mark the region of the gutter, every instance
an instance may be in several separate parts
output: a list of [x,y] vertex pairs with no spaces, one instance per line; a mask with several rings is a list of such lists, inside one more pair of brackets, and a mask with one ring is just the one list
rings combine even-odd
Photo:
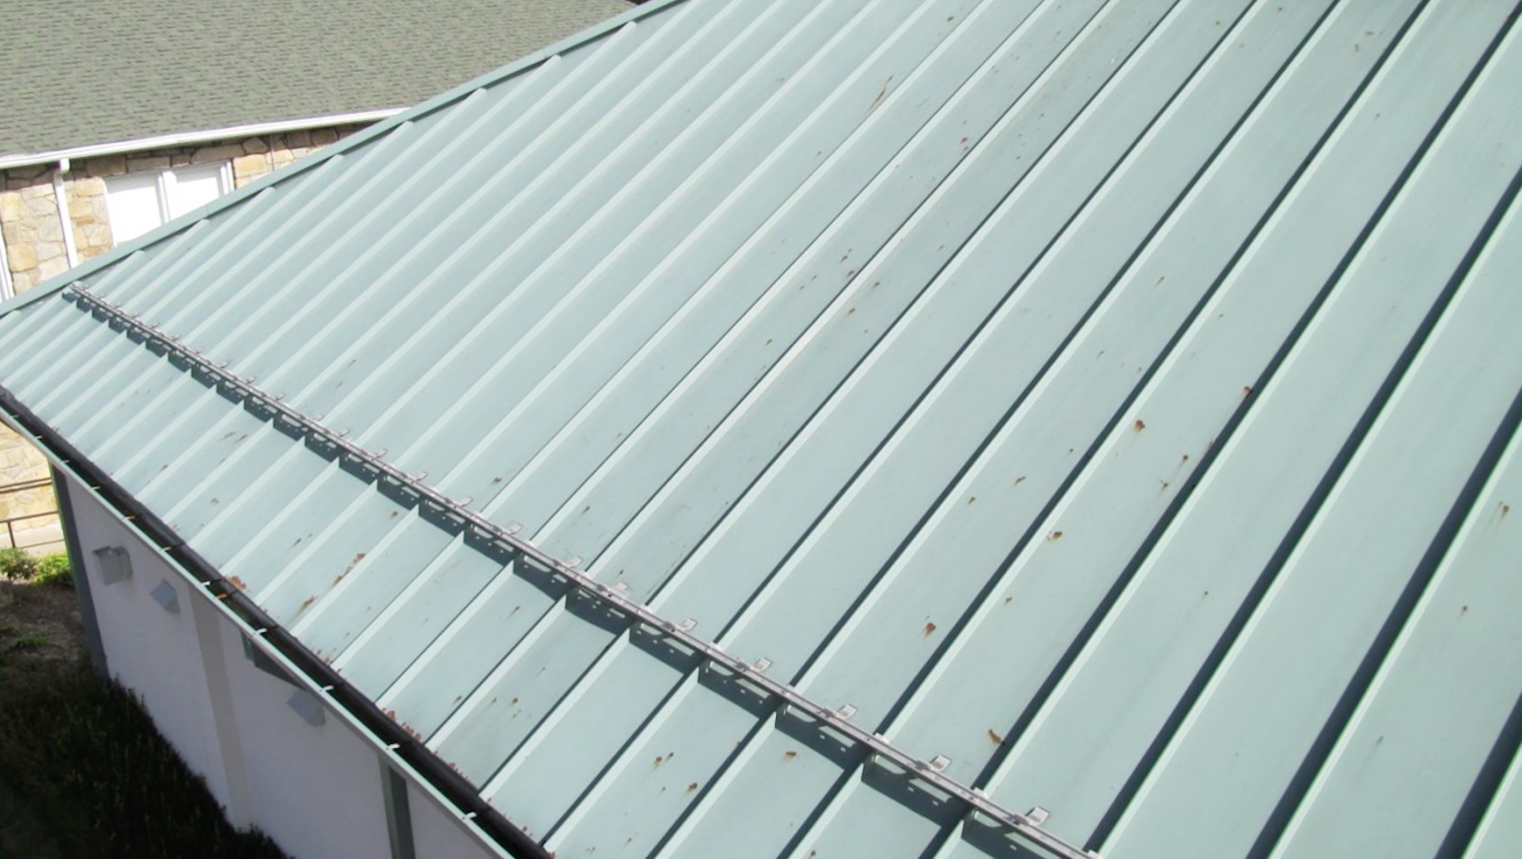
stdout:
[[79,264],[79,257],[73,233],[73,224],[68,209],[63,177],[70,169],[70,158],[61,158],[52,177],[52,187],[54,191],[56,208],[68,265],[71,269]]
[[[408,109],[390,109],[252,126],[244,126],[163,138],[147,138],[99,147],[84,147],[25,156],[0,156],[0,169],[67,157],[87,157],[97,148],[117,153],[129,144],[175,145],[179,143],[223,139],[215,135],[273,133],[272,129],[296,130],[313,127],[312,123],[358,123],[381,117],[386,118],[278,171],[269,174],[208,204],[193,216],[198,220],[217,213],[278,183],[325,164],[329,159],[363,146],[403,124],[417,121],[469,96],[473,92],[524,74],[564,53],[590,44],[618,29],[691,0],[648,0],[581,32],[525,56]],[[136,252],[175,235],[194,222],[188,214],[89,260],[76,270],[43,283],[0,306],[0,317],[57,293],[74,280],[82,280]]]
[[158,551],[161,558],[182,571],[191,586],[242,628],[243,633],[361,735],[377,746],[383,758],[447,808],[457,809],[460,822],[484,843],[499,848],[515,859],[554,859],[553,854],[511,822],[482,797],[474,785],[403,728],[280,625],[189,546],[167,524],[89,460],[6,389],[0,385],[0,417],[48,454],[57,469],[76,478]]
[[397,107],[324,116],[260,123],[131,139],[107,143],[95,144],[31,153],[0,155],[0,170],[51,162],[118,154],[153,149],[206,143],[225,139],[272,134],[338,125],[374,123],[402,112],[406,108]]
[[0,236],[0,302],[13,298],[15,294],[9,268],[9,261],[3,236]]

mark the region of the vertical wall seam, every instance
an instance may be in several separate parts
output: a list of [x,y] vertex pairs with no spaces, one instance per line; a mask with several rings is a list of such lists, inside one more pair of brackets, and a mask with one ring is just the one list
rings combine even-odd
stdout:
[[378,758],[380,782],[387,826],[388,839],[392,859],[416,859],[416,853],[406,781],[383,756]]
[[72,578],[82,622],[85,645],[93,669],[97,676],[107,680],[110,675],[92,595],[85,567],[66,479],[58,469],[50,465],[49,469]]

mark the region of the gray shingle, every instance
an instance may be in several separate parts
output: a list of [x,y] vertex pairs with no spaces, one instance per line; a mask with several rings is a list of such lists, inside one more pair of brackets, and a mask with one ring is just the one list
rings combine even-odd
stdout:
[[60,0],[13,0],[6,4],[6,50],[0,52],[0,155],[26,153],[172,133],[410,105],[632,7],[622,0],[433,0],[426,2],[339,0],[313,4],[296,0],[232,1],[213,4],[168,4],[151,0],[64,2]]

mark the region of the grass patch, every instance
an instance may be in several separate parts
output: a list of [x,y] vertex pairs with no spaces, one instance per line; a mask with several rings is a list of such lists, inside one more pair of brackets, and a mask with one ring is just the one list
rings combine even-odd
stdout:
[[238,832],[229,825],[200,777],[192,773],[158,732],[137,699],[120,685],[104,682],[85,669],[72,669],[63,675],[6,689],[0,700],[0,723],[8,726],[0,735],[0,778],[25,798],[41,827],[51,834],[64,855],[74,857],[226,857],[230,859],[284,859],[284,854],[263,835]]
[[5,651],[11,653],[25,652],[38,650],[44,647],[49,643],[47,638],[39,633],[24,633],[17,636],[5,645]]
[[[0,733],[0,859],[110,859],[146,857],[169,859],[286,859],[267,837],[233,830],[200,777],[192,773],[158,731],[136,697],[116,683],[103,681],[90,671],[83,656],[80,621],[65,555],[38,558],[30,575],[0,565],[0,723],[6,726]],[[0,550],[0,563],[15,556]]]

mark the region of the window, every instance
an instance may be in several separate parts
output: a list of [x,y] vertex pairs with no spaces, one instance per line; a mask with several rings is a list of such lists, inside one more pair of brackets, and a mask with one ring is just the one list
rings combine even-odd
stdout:
[[231,164],[224,162],[124,175],[106,179],[106,200],[112,235],[116,244],[121,244],[212,201],[232,189]]

